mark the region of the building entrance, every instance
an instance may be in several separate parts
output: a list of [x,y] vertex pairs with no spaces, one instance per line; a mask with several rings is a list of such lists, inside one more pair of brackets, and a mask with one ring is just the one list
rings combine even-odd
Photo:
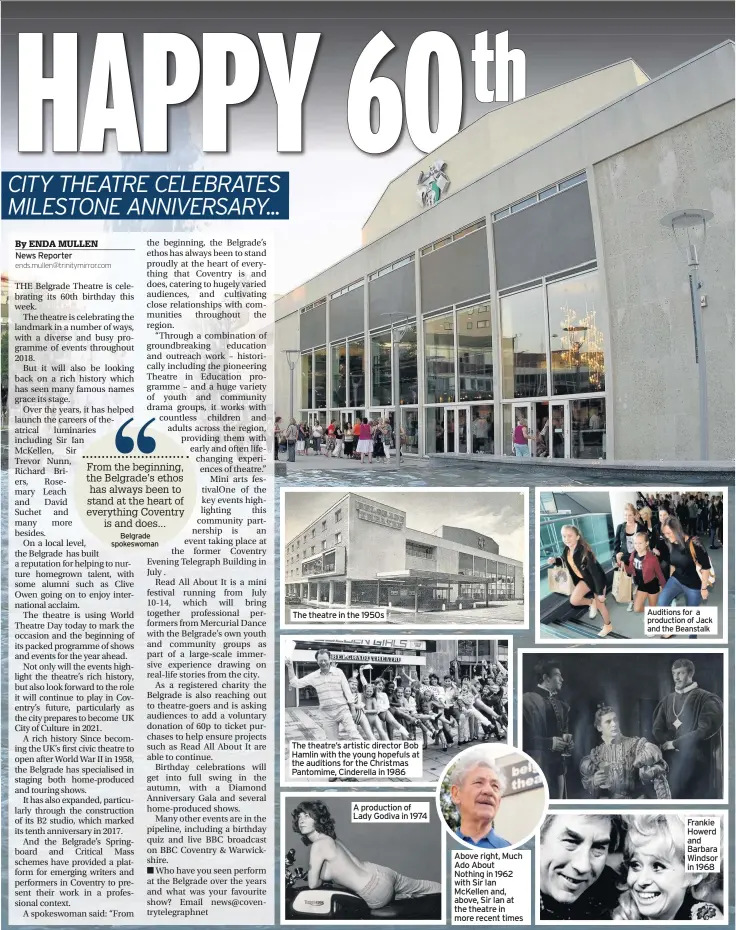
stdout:
[[526,421],[529,438],[529,448],[531,457],[546,458],[606,459],[606,430],[605,399],[601,397],[586,398],[568,398],[519,402],[504,405],[503,438],[503,455],[514,455],[513,440],[514,429],[522,420]]
[[426,454],[494,454],[494,419],[492,404],[474,405],[455,405],[440,407],[426,407]]
[[444,407],[430,407],[426,409],[426,454],[468,454],[472,449],[469,428],[471,421],[469,405],[453,405]]

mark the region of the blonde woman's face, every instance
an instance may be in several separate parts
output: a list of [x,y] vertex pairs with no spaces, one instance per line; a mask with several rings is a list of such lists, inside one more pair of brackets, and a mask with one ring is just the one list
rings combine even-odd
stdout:
[[639,911],[644,918],[649,920],[662,919],[671,920],[683,903],[688,885],[684,862],[678,855],[674,860],[663,848],[660,841],[655,838],[642,845],[635,848],[629,860],[627,879],[627,883]]
[[646,553],[648,546],[646,538],[640,536],[636,536],[634,542],[636,551],[638,555],[642,556]]

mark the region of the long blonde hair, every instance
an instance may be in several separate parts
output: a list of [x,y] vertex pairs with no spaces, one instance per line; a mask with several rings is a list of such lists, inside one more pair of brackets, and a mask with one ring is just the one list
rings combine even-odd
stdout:
[[580,531],[578,527],[572,524],[566,524],[561,527],[561,532],[565,530],[571,530],[577,535],[578,543],[584,551],[584,558],[594,560],[595,557],[589,544]]
[[[684,866],[687,830],[684,815],[669,812],[665,814],[622,815],[621,819],[626,829],[624,852],[624,867],[638,848],[655,839],[660,840],[664,848],[665,858],[678,858]],[[719,872],[694,872],[688,874],[684,892],[689,891],[696,900],[716,903],[712,899],[717,896],[721,876]],[[644,920],[625,879],[625,884],[618,886],[623,890],[617,906],[612,915],[612,921],[633,920]]]

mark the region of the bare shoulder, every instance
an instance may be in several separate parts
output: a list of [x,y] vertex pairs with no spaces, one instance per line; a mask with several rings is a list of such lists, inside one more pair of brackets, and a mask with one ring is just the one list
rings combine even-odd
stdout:
[[319,851],[324,857],[328,857],[334,853],[337,848],[337,841],[331,837],[322,834],[313,844],[315,847],[319,847]]

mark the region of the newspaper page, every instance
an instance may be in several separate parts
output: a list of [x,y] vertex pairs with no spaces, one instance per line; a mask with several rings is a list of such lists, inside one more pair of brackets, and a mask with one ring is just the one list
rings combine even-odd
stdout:
[[2,6],[2,296],[0,370],[2,393],[2,854],[0,928],[309,925],[589,926],[619,922],[734,926],[733,780],[734,216],[734,5],[719,2],[428,2],[86,2],[7,2]]

